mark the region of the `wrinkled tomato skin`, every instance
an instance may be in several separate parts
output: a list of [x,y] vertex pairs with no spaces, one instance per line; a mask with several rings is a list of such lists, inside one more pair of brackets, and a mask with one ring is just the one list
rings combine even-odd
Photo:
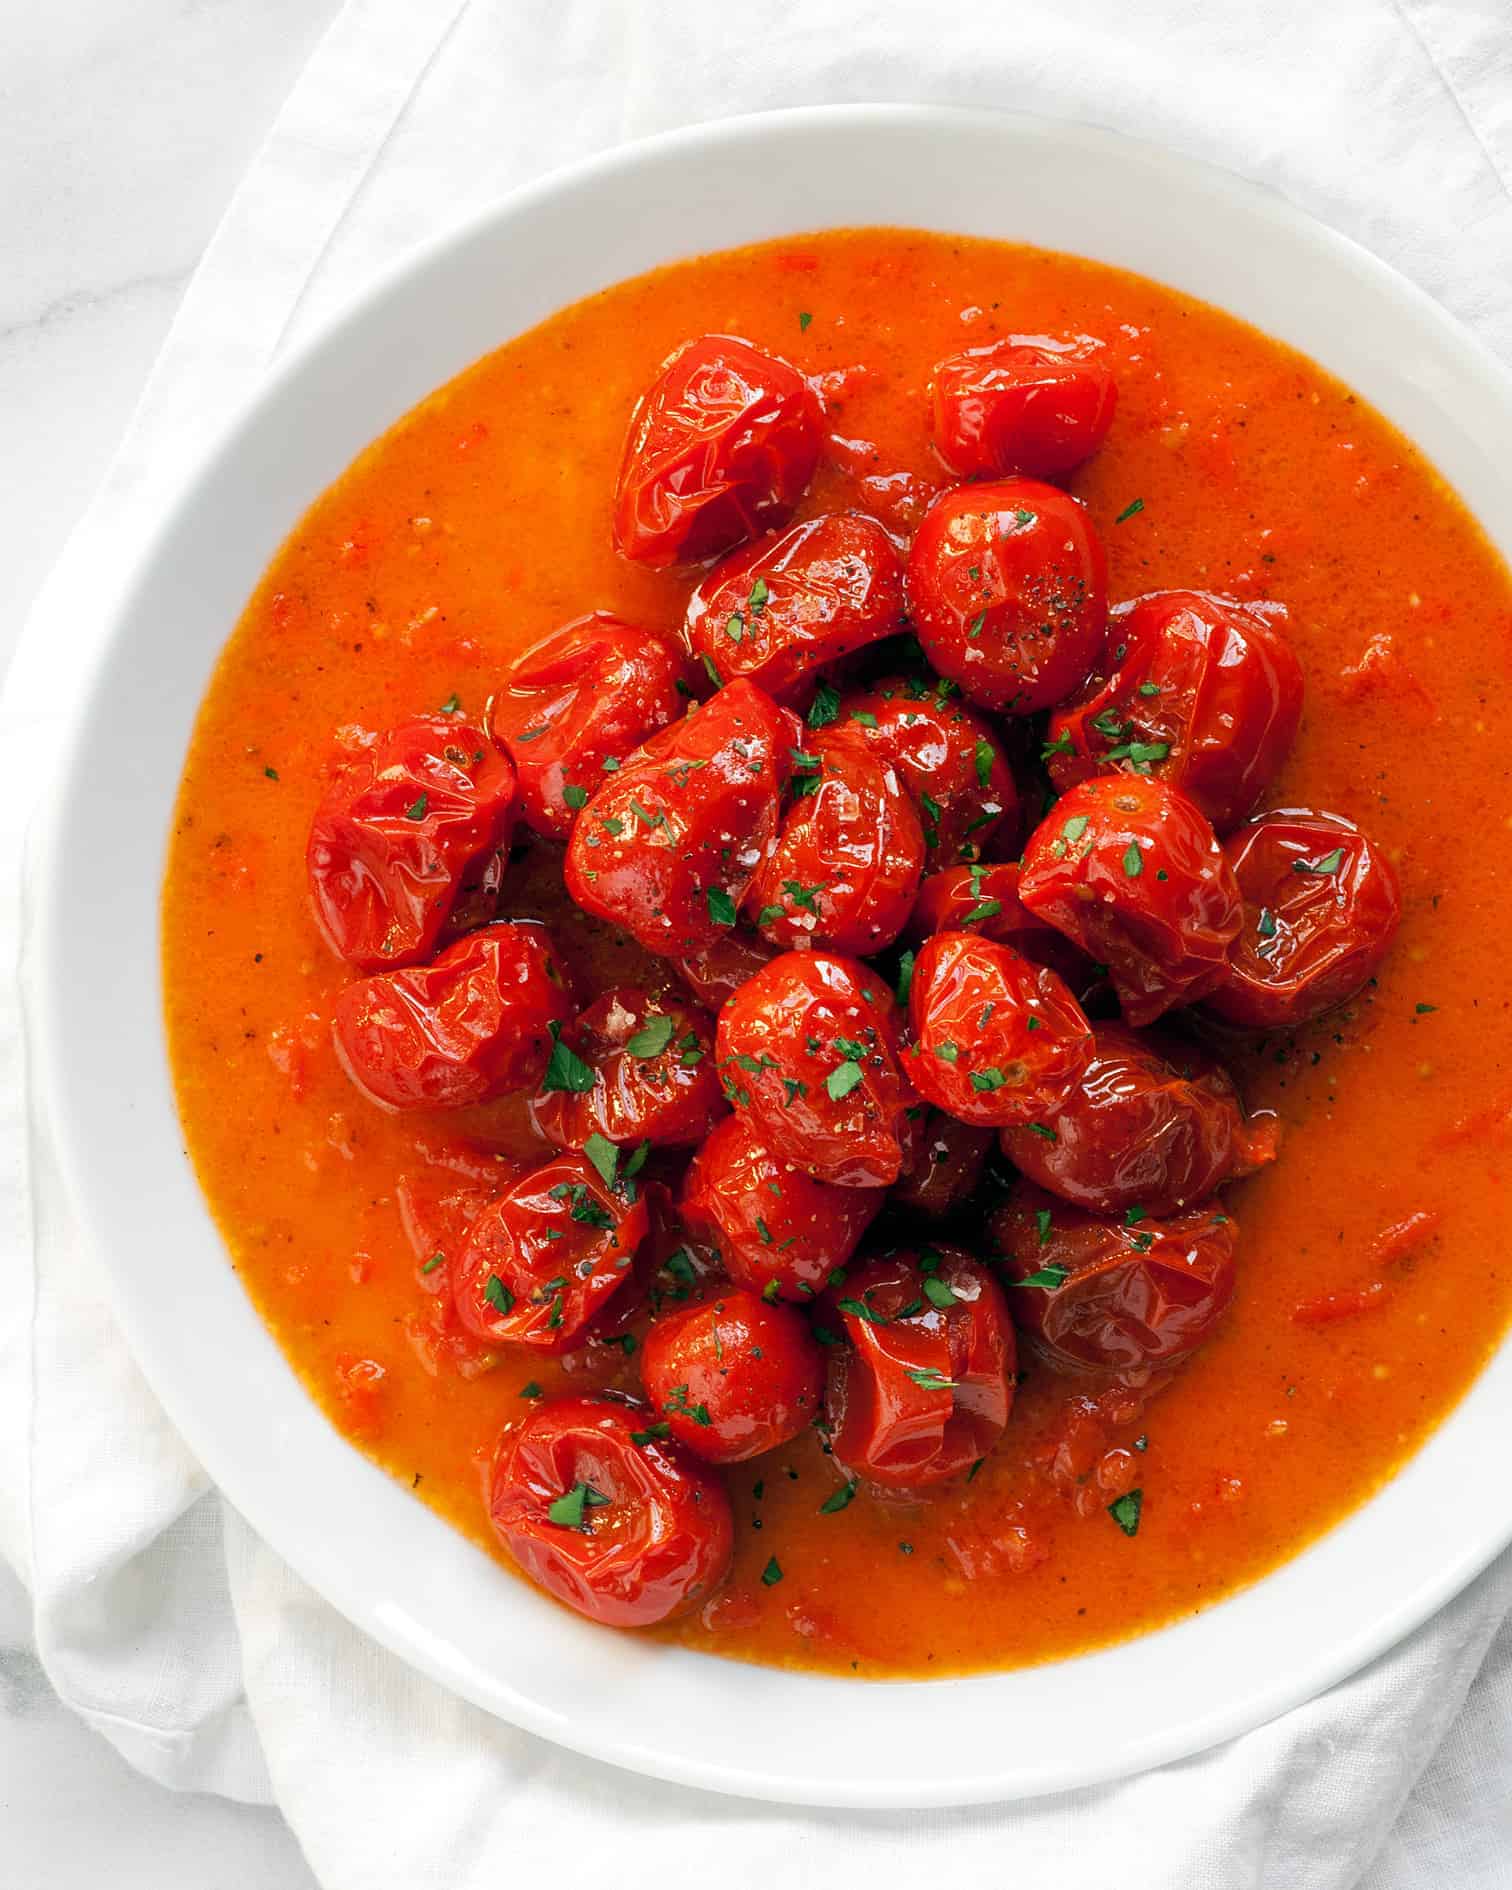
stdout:
[[1004,1152],[1029,1180],[1091,1213],[1116,1214],[1138,1207],[1153,1215],[1177,1212],[1212,1195],[1221,1186],[1274,1160],[1279,1138],[1276,1119],[1268,1114],[1247,1122],[1231,1078],[1200,1050],[1177,1042],[1142,1039],[1119,1024],[1098,1024],[1092,1058],[1055,1117],[1053,1142],[1024,1127],[1005,1128],[1000,1136]]
[[720,1123],[695,1155],[684,1180],[681,1215],[690,1232],[707,1238],[718,1250],[731,1277],[751,1290],[800,1303],[811,1303],[829,1282],[834,1271],[845,1266],[887,1198],[881,1188],[838,1187],[817,1179],[763,1145],[744,1112],[736,1112]]
[[1008,946],[1033,963],[1052,969],[1075,992],[1087,991],[1098,975],[1091,961],[1059,931],[1030,913],[1019,898],[1020,866],[1015,862],[946,868],[923,879],[904,934],[906,942],[919,945],[938,932],[963,931]]
[[[1401,904],[1397,875],[1386,857],[1354,823],[1340,816],[1304,809],[1279,809],[1260,816],[1231,835],[1224,848],[1243,901],[1243,924],[1220,981],[1205,1001],[1207,1009],[1232,1024],[1257,1031],[1294,1029],[1355,996],[1379,970],[1400,924]],[[1306,866],[1328,865],[1337,850],[1341,858],[1335,871],[1306,871]]]
[[[1031,1335],[1052,1362],[1073,1370],[1099,1369],[1135,1373],[1176,1363],[1207,1341],[1217,1329],[1234,1291],[1238,1226],[1212,1199],[1178,1215],[1145,1218],[1136,1224],[1092,1215],[1024,1182],[992,1220],[992,1234],[1002,1258],[1014,1318],[1021,1332]],[[1016,1283],[1052,1269],[1065,1269],[1060,1284],[1033,1286]],[[1040,1216],[1050,1215],[1042,1234]]]
[[[1289,639],[1287,610],[1278,603],[1247,603],[1199,591],[1153,593],[1119,606],[1110,615],[1103,659],[1079,696],[1058,708],[1049,725],[1049,772],[1059,793],[1096,774],[1140,768],[1184,792],[1222,835],[1247,816],[1280,772],[1297,733],[1303,702],[1303,674]],[[1145,758],[1118,753],[1137,744],[1169,752]]]
[[1240,930],[1242,912],[1237,881],[1208,820],[1183,794],[1152,777],[1099,776],[1071,788],[1031,836],[1024,853],[1018,896],[1033,914],[1055,926],[1096,961],[1106,965],[1126,1022],[1137,1029],[1149,1024],[1173,1006],[1188,1004],[1212,990],[1224,973],[1229,948]]
[[902,562],[893,542],[874,519],[842,512],[814,518],[737,553],[719,564],[691,594],[684,629],[689,649],[727,682],[743,676],[780,702],[799,707],[810,697],[816,670],[898,630],[903,616]]
[[[714,1068],[714,1025],[705,1012],[672,998],[655,999],[632,987],[615,987],[603,993],[562,1032],[562,1040],[591,1068],[596,1082],[590,1091],[552,1090],[533,1099],[530,1114],[537,1131],[563,1149],[581,1149],[594,1133],[617,1145],[682,1146],[700,1142],[727,1109]],[[663,1032],[662,1018],[671,1025],[664,1047],[652,1054],[639,1054],[628,1047],[646,1031]]]
[[[988,1272],[958,1248],[898,1252],[873,1260],[851,1275],[825,1307],[825,1318],[848,1342],[830,1351],[826,1406],[834,1455],[853,1473],[888,1489],[921,1489],[964,1471],[994,1447],[1006,1424],[1015,1388],[1016,1351],[1014,1333],[1002,1292]],[[952,1296],[942,1308],[929,1297],[926,1282],[932,1279]],[[865,1306],[872,1317],[864,1319],[846,1306]],[[921,1263],[936,1256],[928,1273]]]
[[862,742],[881,760],[891,766],[919,807],[929,870],[980,858],[987,842],[1015,834],[1019,812],[1017,789],[1001,745],[991,726],[953,691],[919,677],[892,676],[843,699],[836,727]]
[[820,1413],[824,1375],[819,1348],[801,1315],[787,1305],[768,1302],[742,1285],[726,1283],[711,1289],[704,1300],[662,1315],[651,1326],[642,1346],[642,1376],[646,1394],[659,1419],[669,1425],[672,1439],[708,1462],[723,1464],[743,1461],[792,1440]]
[[456,717],[418,717],[395,728],[343,767],[314,817],[307,845],[307,869],[315,923],[335,954],[366,973],[415,966],[431,956],[463,891],[484,878],[507,849],[514,819],[515,777],[509,760],[480,728]]
[[551,1048],[550,1025],[567,1023],[573,1011],[571,991],[543,927],[524,923],[495,925],[464,937],[427,966],[379,974],[347,986],[338,997],[333,1016],[333,1037],[338,1057],[351,1080],[369,1099],[387,1109],[462,1107],[535,1086],[542,1076]]
[[496,742],[508,752],[516,772],[520,816],[534,831],[553,839],[566,840],[577,814],[566,797],[591,796],[605,779],[604,761],[618,762],[682,715],[688,698],[686,667],[682,654],[660,638],[605,612],[593,612],[549,634],[516,659],[506,683],[490,703],[490,722]]
[[[551,1355],[565,1351],[580,1341],[586,1327],[629,1277],[635,1254],[650,1225],[643,1194],[611,1191],[585,1156],[567,1152],[509,1183],[472,1223],[467,1240],[451,1267],[454,1297],[464,1325],[487,1344],[529,1345]],[[489,1299],[489,1280],[498,1280],[494,1299]]]
[[724,928],[719,938],[699,954],[680,958],[675,961],[676,972],[691,992],[705,1008],[716,1013],[731,996],[777,954],[776,949],[758,935],[743,928]]
[[[717,1050],[726,1093],[766,1146],[807,1173],[841,1187],[887,1187],[895,1181],[915,1149],[923,1109],[899,1067],[901,1022],[892,993],[878,976],[857,961],[824,951],[782,954],[728,1001],[718,1019]],[[860,1079],[850,1088],[848,1064],[860,1069]],[[861,1049],[861,1057],[848,1056],[841,1042]]]
[[911,621],[931,666],[983,707],[1025,716],[1056,704],[1081,685],[1102,647],[1106,616],[1106,560],[1102,543],[1083,505],[1066,493],[1037,481],[1017,478],[950,489],[930,507],[913,541],[905,576]]
[[818,462],[824,427],[822,405],[810,385],[790,364],[732,336],[712,335],[688,342],[667,360],[632,415],[614,498],[613,531],[616,549],[627,558],[656,567],[701,561],[783,525],[807,489]]
[[[646,1627],[671,1619],[706,1598],[725,1576],[733,1550],[733,1520],[727,1493],[715,1474],[675,1445],[653,1438],[640,1445],[632,1439],[651,1419],[644,1408],[604,1397],[553,1398],[502,1433],[490,1475],[489,1512],[494,1530],[524,1572],[546,1592],[598,1624],[624,1628]],[[549,1508],[583,1482],[610,1502],[584,1508],[585,1530],[550,1521]]]
[[1014,472],[1051,480],[1069,473],[1100,449],[1116,411],[1117,385],[1109,369],[1098,357],[1099,344],[1082,337],[1074,342],[1016,335],[948,357],[937,364],[932,377],[933,438],[938,455],[947,468],[961,478],[989,478]]
[[890,1193],[890,1201],[930,1220],[945,1218],[970,1197],[980,1181],[993,1138],[992,1130],[964,1123],[941,1110],[928,1111],[915,1160]]
[[653,953],[680,959],[709,950],[728,929],[709,902],[710,891],[737,909],[776,841],[781,799],[801,732],[798,719],[745,681],[736,681],[635,752],[600,788],[577,818],[567,850],[564,871],[568,893],[583,910],[623,928]]

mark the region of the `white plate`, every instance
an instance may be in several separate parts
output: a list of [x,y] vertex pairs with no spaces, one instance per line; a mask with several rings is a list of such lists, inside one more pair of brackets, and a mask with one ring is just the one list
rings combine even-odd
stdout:
[[1484,1470],[1501,1460],[1512,1414],[1512,1348],[1504,1346],[1438,1434],[1371,1503],[1270,1578],[1196,1618],[1120,1647],[1046,1668],[953,1681],[873,1685],[747,1667],[592,1629],[512,1579],[343,1442],[307,1398],[238,1286],[181,1148],[161,1030],[158,900],[170,810],[193,719],[219,648],[266,564],[305,507],[367,443],[431,389],[563,304],[662,262],[730,245],[831,226],[889,224],[1023,240],[1130,268],[1236,312],[1346,379],[1419,444],[1463,495],[1505,554],[1512,542],[1512,387],[1498,366],[1432,302],[1377,261],[1252,185],[1103,132],[1042,121],[920,108],[866,107],[782,113],[700,128],[610,154],[520,193],[406,262],[270,381],[170,513],[129,585],[75,732],[46,897],[45,1074],[73,1193],[109,1268],[127,1337],[172,1419],[232,1502],[305,1578],[360,1627],[447,1686],[516,1724],[603,1759],[720,1791],[827,1805],[888,1806],[961,1803],[1060,1790],[1185,1755],[1259,1724],[1346,1675],[1427,1617],[1512,1538],[1512,1485]]

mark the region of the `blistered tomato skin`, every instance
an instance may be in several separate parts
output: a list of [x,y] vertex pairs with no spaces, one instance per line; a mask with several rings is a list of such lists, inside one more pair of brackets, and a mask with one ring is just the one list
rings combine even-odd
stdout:
[[1106,618],[1106,561],[1102,543],[1083,505],[1059,489],[1029,479],[1015,478],[947,490],[929,509],[913,541],[905,577],[911,621],[931,665],[982,706],[1020,716],[1051,707],[1080,687],[1101,650]]
[[1174,1006],[1190,1003],[1212,990],[1224,973],[1229,948],[1240,930],[1242,912],[1237,881],[1206,817],[1183,795],[1152,777],[1100,776],[1071,788],[1031,836],[1025,850],[1018,894],[1029,911],[1054,926],[1108,970],[1126,1022],[1138,1029]]
[[758,935],[742,927],[726,928],[704,951],[675,960],[675,969],[692,994],[709,1010],[716,1013],[735,992],[777,954],[776,949]]
[[732,336],[709,335],[685,344],[665,364],[632,415],[615,494],[613,525],[615,546],[622,556],[657,567],[704,560],[784,524],[805,492],[817,465],[824,427],[822,404],[806,380],[790,364]]
[[939,1109],[930,1109],[925,1119],[917,1153],[912,1164],[889,1194],[890,1201],[930,1220],[945,1218],[972,1195],[981,1177],[993,1139],[992,1130],[967,1124]]
[[707,1597],[728,1570],[733,1544],[733,1520],[727,1494],[717,1476],[675,1445],[645,1433],[651,1413],[620,1401],[596,1397],[567,1397],[543,1404],[501,1436],[490,1476],[489,1513],[495,1532],[527,1575],[554,1597],[600,1625],[644,1628],[674,1617]]
[[1186,794],[1222,834],[1246,817],[1278,775],[1296,736],[1304,698],[1301,668],[1290,642],[1287,609],[1276,603],[1249,603],[1196,591],[1168,591],[1140,597],[1111,611],[1102,661],[1079,696],[1061,706],[1051,719],[1046,749],[1052,781],[1061,794],[1079,781],[1110,770],[1153,774]]
[[1105,1369],[1137,1373],[1180,1361],[1213,1336],[1234,1293],[1238,1224],[1212,1199],[1180,1214],[1129,1220],[1094,1216],[1024,1182],[991,1222],[1009,1288],[1008,1297],[1021,1332],[1031,1335],[1052,1361],[1070,1369]]
[[988,1272],[958,1248],[941,1247],[895,1253],[872,1261],[850,1275],[825,1306],[826,1322],[836,1323],[847,1343],[830,1350],[826,1405],[833,1451],[842,1465],[869,1482],[896,1489],[922,1489],[964,1471],[990,1451],[1004,1430],[1013,1400],[1016,1360],[1014,1333],[1003,1294]]
[[1243,924],[1219,984],[1208,996],[1205,1007],[1232,1024],[1255,1030],[1291,1030],[1355,996],[1378,971],[1400,923],[1400,893],[1396,873],[1382,851],[1351,820],[1308,809],[1281,809],[1261,815],[1231,835],[1224,848],[1243,900]]
[[419,964],[432,955],[458,902],[470,884],[486,877],[507,849],[514,818],[515,778],[511,763],[482,729],[457,717],[438,715],[406,721],[345,765],[315,815],[307,845],[307,869],[315,921],[333,952],[366,973]]
[[592,1089],[550,1088],[532,1100],[530,1115],[539,1132],[559,1147],[580,1150],[594,1133],[617,1145],[684,1146],[700,1142],[727,1108],[714,1067],[714,1025],[705,1012],[675,999],[655,999],[631,987],[616,987],[603,993],[561,1033],[561,1040],[593,1075]]
[[1277,1120],[1268,1114],[1247,1121],[1232,1080],[1205,1053],[1190,1045],[1141,1038],[1118,1024],[1098,1024],[1092,1058],[1055,1117],[1053,1140],[1022,1126],[1002,1130],[1002,1149],[1026,1177],[1065,1200],[1095,1213],[1169,1213],[1206,1199],[1221,1186],[1275,1160],[1279,1139]]
[[759,1294],[809,1304],[828,1285],[835,1270],[845,1266],[887,1198],[882,1188],[840,1187],[818,1180],[794,1163],[773,1153],[759,1138],[745,1112],[736,1112],[721,1122],[697,1152],[686,1174],[681,1205],[684,1225],[716,1246],[731,1277]]
[[1107,435],[1116,408],[1117,390],[1114,377],[1098,355],[1100,344],[1083,337],[1069,343],[1045,337],[1011,336],[986,346],[964,351],[937,363],[932,378],[933,433],[936,450],[947,468],[962,478],[987,478],[1015,472],[1050,480],[1067,474],[1097,451]]
[[520,815],[531,828],[549,838],[566,839],[578,810],[605,780],[604,761],[618,762],[682,714],[687,703],[685,659],[661,638],[605,612],[593,612],[551,633],[522,654],[489,707],[494,738],[508,751],[516,771]]
[[898,630],[903,616],[902,562],[892,541],[876,521],[859,514],[840,513],[816,517],[733,555],[710,572],[689,598],[685,632],[690,650],[726,682],[743,676],[780,702],[801,706],[811,693],[816,670]]
[[819,1179],[844,1187],[887,1187],[895,1181],[915,1150],[923,1108],[899,1067],[900,1021],[892,994],[878,976],[857,961],[824,951],[782,954],[737,993],[719,1015],[717,1045],[722,1081],[737,1110],[746,1113],[757,1136],[773,1151]]
[[568,845],[564,871],[568,891],[579,907],[626,930],[651,952],[679,959],[708,951],[734,925],[737,910],[776,840],[782,797],[802,730],[797,718],[745,681],[735,681],[631,755],[582,809]]
[[744,1286],[728,1284],[711,1289],[705,1300],[662,1315],[651,1326],[642,1346],[642,1376],[648,1400],[675,1441],[710,1463],[741,1462],[792,1440],[820,1411],[824,1375],[819,1348],[802,1316],[788,1306],[767,1301]]

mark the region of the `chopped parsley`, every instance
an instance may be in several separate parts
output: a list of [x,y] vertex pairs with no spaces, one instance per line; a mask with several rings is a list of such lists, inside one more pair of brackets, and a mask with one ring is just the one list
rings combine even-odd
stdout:
[[1031,1273],[1017,1282],[1019,1286],[1036,1288],[1046,1290],[1054,1290],[1060,1287],[1068,1276],[1068,1269],[1057,1263],[1051,1263]]
[[762,1572],[761,1579],[763,1585],[769,1587],[776,1585],[783,1579],[783,1570],[774,1554],[769,1560]]
[[485,1300],[501,1316],[507,1316],[512,1310],[516,1302],[516,1297],[513,1293],[496,1274],[490,1274],[485,1286]]
[[589,1533],[586,1511],[590,1508],[608,1505],[611,1499],[587,1483],[580,1481],[548,1506],[547,1514],[549,1521],[564,1527]]
[[405,817],[409,820],[417,822],[425,817],[428,807],[428,794],[422,791],[416,800],[405,809]]
[[1123,856],[1122,862],[1124,873],[1130,878],[1139,877],[1143,871],[1143,857],[1137,842],[1132,840]]
[[817,729],[831,724],[837,720],[840,706],[840,698],[833,686],[823,681],[819,686],[807,716],[808,726]]
[[730,896],[723,888],[711,887],[706,890],[706,900],[709,917],[713,923],[723,926],[733,926],[736,922],[736,909]]
[[445,1263],[445,1253],[437,1251],[421,1267],[422,1274],[429,1274]]
[[897,979],[895,988],[897,999],[900,1005],[907,1004],[910,994],[916,955],[913,950],[907,950],[900,955]]
[[819,1513],[827,1515],[839,1513],[850,1504],[856,1494],[857,1480],[850,1479],[827,1498],[819,1507]]
[[852,1060],[845,1060],[827,1075],[825,1087],[830,1099],[838,1101],[847,1096],[863,1082],[863,1071],[859,1062]]
[[569,784],[563,788],[563,801],[571,809],[578,810],[586,805],[589,797],[586,789],[579,785]]
[[1132,500],[1114,520],[1114,524],[1121,524],[1143,511],[1145,503],[1142,497]]
[[542,1094],[557,1092],[588,1093],[596,1086],[596,1072],[561,1037],[559,1024],[552,1020],[548,1027],[553,1040],[553,1046],[541,1086]]
[[600,1133],[595,1132],[586,1139],[583,1148],[584,1154],[599,1174],[606,1186],[611,1188],[615,1185],[619,1156],[619,1148]]
[[1127,1537],[1133,1537],[1138,1533],[1142,1508],[1142,1489],[1136,1488],[1122,1496],[1109,1506],[1108,1513]]
[[984,738],[978,738],[975,747],[975,765],[976,775],[979,786],[985,788],[989,782],[995,756],[991,743]]
[[645,1024],[625,1043],[627,1052],[638,1059],[644,1060],[656,1057],[666,1049],[672,1037],[675,1026],[671,1017],[664,1014],[649,1016]]
[[1314,860],[1293,860],[1292,865],[1292,872],[1305,875],[1328,876],[1336,874],[1342,865],[1344,857],[1344,850],[1341,846]]

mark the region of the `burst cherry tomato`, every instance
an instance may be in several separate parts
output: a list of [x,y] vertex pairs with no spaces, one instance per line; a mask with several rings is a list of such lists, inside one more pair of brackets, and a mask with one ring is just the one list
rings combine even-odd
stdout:
[[675,960],[676,970],[693,995],[708,1009],[715,1012],[745,983],[776,955],[775,949],[759,936],[738,927],[726,930],[702,952]]
[[889,1199],[929,1219],[943,1219],[972,1195],[979,1181],[993,1140],[992,1130],[968,1124],[933,1107],[926,1116],[920,1146],[911,1166],[891,1192]]
[[680,959],[709,949],[735,921],[736,911],[776,840],[781,798],[801,731],[798,719],[745,681],[736,681],[635,752],[592,798],[575,824],[564,864],[567,889],[579,907],[622,928],[653,952]]
[[424,1164],[399,1176],[394,1190],[400,1221],[415,1258],[414,1280],[424,1296],[419,1308],[404,1319],[405,1333],[428,1373],[437,1377],[443,1362],[467,1380],[479,1376],[497,1365],[498,1353],[461,1323],[452,1288],[452,1263],[465,1245],[472,1223],[518,1173],[514,1167],[478,1154],[462,1143],[417,1150]]
[[489,1508],[492,1525],[520,1567],[547,1592],[597,1623],[618,1627],[644,1627],[669,1619],[705,1598],[725,1575],[733,1548],[733,1521],[727,1494],[717,1476],[673,1444],[659,1440],[648,1430],[649,1412],[606,1397],[569,1397],[546,1402],[503,1433],[490,1477]]
[[1082,684],[1102,645],[1106,614],[1106,559],[1101,542],[1082,504],[1058,489],[1026,478],[949,489],[930,509],[913,541],[906,577],[911,620],[931,665],[982,706],[1024,716],[1054,705]]
[[398,727],[345,766],[314,817],[307,848],[307,866],[315,920],[333,951],[365,973],[419,964],[432,954],[464,889],[492,872],[507,849],[513,819],[515,779],[510,762],[481,729],[456,717],[419,717]]
[[1011,336],[938,362],[932,376],[933,430],[936,449],[947,467],[962,478],[987,477],[1017,472],[1048,480],[1068,473],[1098,450],[1107,434],[1116,406],[1117,389],[1112,374],[1098,357],[1098,343],[1082,336],[1072,343],[1043,337]]
[[1189,1003],[1212,989],[1223,974],[1229,947],[1239,930],[1242,916],[1237,883],[1207,819],[1183,794],[1154,779],[1132,776],[1101,776],[1071,788],[1031,837],[1025,849],[1019,894],[1028,910],[1060,929],[1095,960],[1106,964],[1126,1021],[1137,1028],[1150,1023],[1172,1006]]
[[713,335],[689,342],[669,358],[633,413],[614,499],[614,540],[621,555],[655,566],[702,560],[783,524],[805,492],[816,468],[823,435],[823,411],[817,395],[795,368],[733,336]]
[[714,1067],[714,1025],[705,1013],[674,998],[654,999],[631,987],[615,987],[603,993],[562,1032],[560,1040],[570,1054],[558,1057],[560,1085],[551,1085],[531,1103],[531,1117],[539,1132],[562,1148],[581,1149],[594,1133],[617,1145],[679,1146],[700,1142],[726,1108]]
[[819,1348],[802,1317],[790,1307],[769,1302],[741,1285],[726,1284],[711,1289],[707,1298],[655,1320],[642,1347],[642,1375],[648,1399],[674,1440],[708,1461],[722,1464],[745,1460],[792,1440],[820,1410],[823,1374]]
[[1397,876],[1383,852],[1354,824],[1341,816],[1300,809],[1281,809],[1260,816],[1235,832],[1224,846],[1243,899],[1243,925],[1220,982],[1207,999],[1208,1008],[1235,1025],[1264,1030],[1292,1029],[1356,995],[1380,967],[1401,920]]
[[1178,1215],[1129,1221],[1093,1216],[1028,1184],[1021,1184],[991,1224],[1010,1282],[1009,1297],[1019,1328],[1033,1335],[1054,1361],[1075,1368],[1134,1370],[1174,1363],[1212,1337],[1234,1291],[1238,1225],[1212,1200]]
[[1249,814],[1284,762],[1297,732],[1304,692],[1301,669],[1288,637],[1288,615],[1282,604],[1242,602],[1201,592],[1175,591],[1149,594],[1111,612],[1103,659],[1079,696],[1052,716],[1046,752],[1053,781],[1060,792],[1095,774],[1122,771],[1154,774],[1185,793],[1222,833]]
[[826,1402],[835,1454],[843,1465],[872,1482],[892,1487],[920,1488],[965,1470],[992,1449],[1005,1427],[1013,1398],[1016,1355],[1013,1330],[1001,1290],[984,1269],[960,1250],[945,1247],[886,1255],[852,1274],[834,1299],[834,1312],[849,1343],[831,1351]]

